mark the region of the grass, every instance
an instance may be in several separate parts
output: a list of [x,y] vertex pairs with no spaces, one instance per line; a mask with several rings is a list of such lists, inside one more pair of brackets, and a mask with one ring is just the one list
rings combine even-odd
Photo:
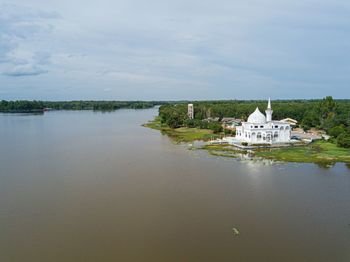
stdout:
[[143,126],[154,129],[159,130],[164,134],[168,135],[175,143],[190,142],[192,142],[198,140],[207,141],[211,139],[215,139],[219,137],[219,135],[215,134],[214,134],[212,130],[205,129],[193,128],[182,127],[173,129],[166,125],[161,123],[159,117],[156,117],[153,121],[149,121],[149,122],[143,125]]
[[329,142],[323,141],[317,141],[307,146],[291,147],[273,149],[262,151],[257,151],[255,154],[256,156],[281,161],[292,162],[315,163],[333,164],[339,162],[350,163],[350,150],[348,149],[338,147],[334,144]]
[[[342,162],[350,164],[350,149],[341,148],[330,142],[322,141],[318,141],[308,145],[302,146],[293,146],[289,147],[265,149],[261,149],[249,152],[249,155],[254,157],[286,162],[311,163],[315,163],[326,166],[331,165],[337,162]],[[207,150],[208,150],[210,154],[217,156],[239,157],[239,154],[248,154],[248,153],[227,145],[207,145],[201,148]]]

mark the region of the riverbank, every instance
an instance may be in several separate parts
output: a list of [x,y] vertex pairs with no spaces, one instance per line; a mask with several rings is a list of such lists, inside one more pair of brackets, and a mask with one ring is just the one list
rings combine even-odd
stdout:
[[192,142],[197,140],[208,141],[212,139],[216,139],[220,137],[218,134],[214,134],[212,130],[205,129],[193,128],[182,127],[173,129],[166,125],[161,123],[159,117],[157,117],[142,126],[146,127],[161,131],[161,133],[167,135],[176,143],[188,142]]
[[[323,140],[319,140],[310,144],[302,146],[293,146],[277,148],[268,148],[256,150],[241,150],[227,144],[220,145],[216,144],[203,146],[199,149],[207,150],[212,155],[225,157],[240,158],[244,156],[267,159],[284,162],[309,163],[314,163],[324,165],[332,165],[338,162],[342,162],[350,164],[350,149],[341,148],[334,144]],[[196,140],[208,141],[208,140],[217,138],[220,136],[213,133],[211,130],[194,128],[188,128],[184,127],[173,129],[161,123],[159,118],[156,119],[145,124],[143,126],[161,131],[164,134],[168,135],[175,143],[188,142],[192,142]]]
[[276,148],[244,151],[228,145],[207,145],[201,148],[207,150],[210,154],[218,156],[234,157],[235,158],[240,156],[243,154],[247,155],[253,158],[261,158],[284,162],[309,163],[314,163],[326,165],[332,165],[338,162],[342,162],[350,164],[350,149],[341,148],[330,142],[320,140],[304,146],[295,146]]

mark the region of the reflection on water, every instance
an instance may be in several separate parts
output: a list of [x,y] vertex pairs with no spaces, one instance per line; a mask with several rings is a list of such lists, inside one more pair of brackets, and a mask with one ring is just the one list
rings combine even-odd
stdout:
[[[49,112],[42,116],[0,115],[0,261],[10,262],[27,261],[226,261],[350,261],[350,211],[349,207],[350,191],[349,167],[339,163],[330,168],[324,169],[312,164],[288,164],[235,159],[213,156],[202,150],[188,150],[187,145],[173,145],[166,136],[156,131],[140,126],[156,114],[156,110],[122,110],[110,113],[84,112]],[[240,234],[234,236],[232,228],[237,228]]]

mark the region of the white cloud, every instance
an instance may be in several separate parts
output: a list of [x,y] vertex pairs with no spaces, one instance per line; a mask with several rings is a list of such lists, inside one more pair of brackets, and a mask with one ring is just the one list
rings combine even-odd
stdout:
[[44,12],[11,4],[1,4],[0,9],[0,72],[5,75],[18,77],[32,75],[39,75],[47,72],[46,65],[49,64],[50,54],[36,49],[37,48],[28,48],[27,43],[40,40],[42,37],[46,37],[52,31],[53,25],[49,22],[59,18],[59,14],[52,12]]
[[10,76],[16,77],[27,76],[33,76],[42,74],[47,73],[47,70],[45,70],[36,66],[37,65],[28,64],[24,64],[26,65],[19,65],[15,66],[4,72],[5,75]]

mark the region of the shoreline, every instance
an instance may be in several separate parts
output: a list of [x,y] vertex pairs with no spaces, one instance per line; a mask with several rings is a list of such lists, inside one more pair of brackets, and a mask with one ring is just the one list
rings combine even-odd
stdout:
[[[208,144],[195,149],[208,151],[209,154],[217,156],[228,157],[239,159],[243,155],[248,157],[266,159],[280,162],[299,163],[312,163],[320,165],[324,167],[329,167],[339,162],[350,165],[350,149],[341,148],[330,142],[322,140],[319,140],[306,145],[303,145],[273,148],[261,148],[254,150],[250,150],[238,149],[233,146],[226,144]],[[215,134],[210,130],[206,129],[190,128],[182,127],[173,129],[161,123],[158,117],[155,118],[142,126],[160,131],[161,133],[169,136],[173,142],[177,144],[182,143],[188,143],[196,141],[208,141],[219,137],[219,134]]]

